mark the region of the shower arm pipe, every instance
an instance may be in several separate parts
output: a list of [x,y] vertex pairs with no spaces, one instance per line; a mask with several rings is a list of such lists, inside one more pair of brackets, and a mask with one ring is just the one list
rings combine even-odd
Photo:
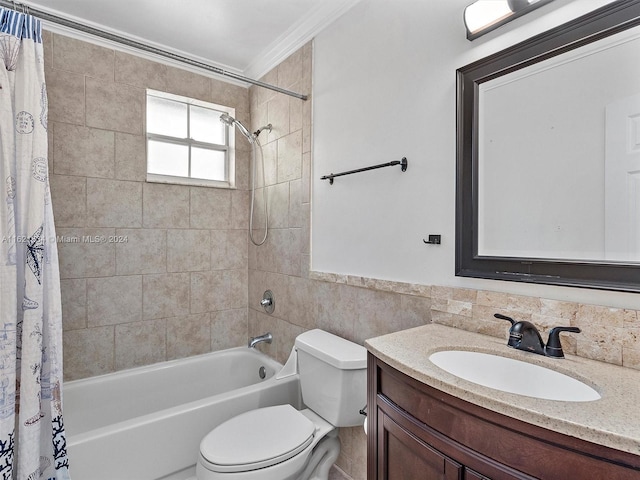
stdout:
[[44,21],[56,24],[88,34],[155,55],[169,59],[220,75],[274,91],[306,101],[308,96],[238,74],[223,69],[212,65],[164,50],[118,35],[53,14],[34,8],[28,5],[8,0],[0,0],[0,6],[28,13]]
[[403,157],[402,159],[372,166],[362,168],[343,172],[335,174],[332,173],[321,177],[320,180],[329,180],[330,185],[333,185],[335,176],[336,177],[353,174],[371,170],[390,166],[401,165],[401,171],[404,172],[407,170],[408,164],[407,158]]

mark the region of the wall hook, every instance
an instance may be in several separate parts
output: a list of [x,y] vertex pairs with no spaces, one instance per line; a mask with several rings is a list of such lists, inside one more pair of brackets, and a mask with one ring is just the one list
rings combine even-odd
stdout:
[[428,237],[428,241],[427,239],[423,239],[424,244],[429,244],[440,245],[441,243],[441,235],[437,234],[433,235],[431,233]]

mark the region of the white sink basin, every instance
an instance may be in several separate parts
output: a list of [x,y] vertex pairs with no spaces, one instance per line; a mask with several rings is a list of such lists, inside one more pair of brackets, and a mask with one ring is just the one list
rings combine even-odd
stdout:
[[542,399],[575,402],[595,401],[601,398],[598,392],[582,382],[571,377],[544,367],[509,358],[484,353],[455,350],[435,352],[428,358],[433,364],[458,377],[483,386],[510,393]]

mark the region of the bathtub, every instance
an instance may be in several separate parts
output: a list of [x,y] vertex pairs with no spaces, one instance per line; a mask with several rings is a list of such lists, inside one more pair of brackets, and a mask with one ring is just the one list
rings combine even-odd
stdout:
[[[212,429],[227,419],[245,411],[265,406],[289,403],[299,408],[300,404],[299,380],[297,375],[275,378],[282,365],[256,350],[242,347],[212,353],[65,383],[63,388],[64,416],[72,480],[173,480],[184,479],[194,475],[201,439]],[[265,378],[261,380],[260,367],[264,367]]]

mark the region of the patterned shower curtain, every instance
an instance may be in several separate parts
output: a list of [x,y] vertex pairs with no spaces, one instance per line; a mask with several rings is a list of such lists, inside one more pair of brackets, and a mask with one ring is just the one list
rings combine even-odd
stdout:
[[47,150],[47,98],[45,84],[41,23],[31,15],[0,7],[0,295],[0,479],[36,480],[41,479],[69,480],[61,401],[62,361],[62,320],[57,250],[49,188]]

